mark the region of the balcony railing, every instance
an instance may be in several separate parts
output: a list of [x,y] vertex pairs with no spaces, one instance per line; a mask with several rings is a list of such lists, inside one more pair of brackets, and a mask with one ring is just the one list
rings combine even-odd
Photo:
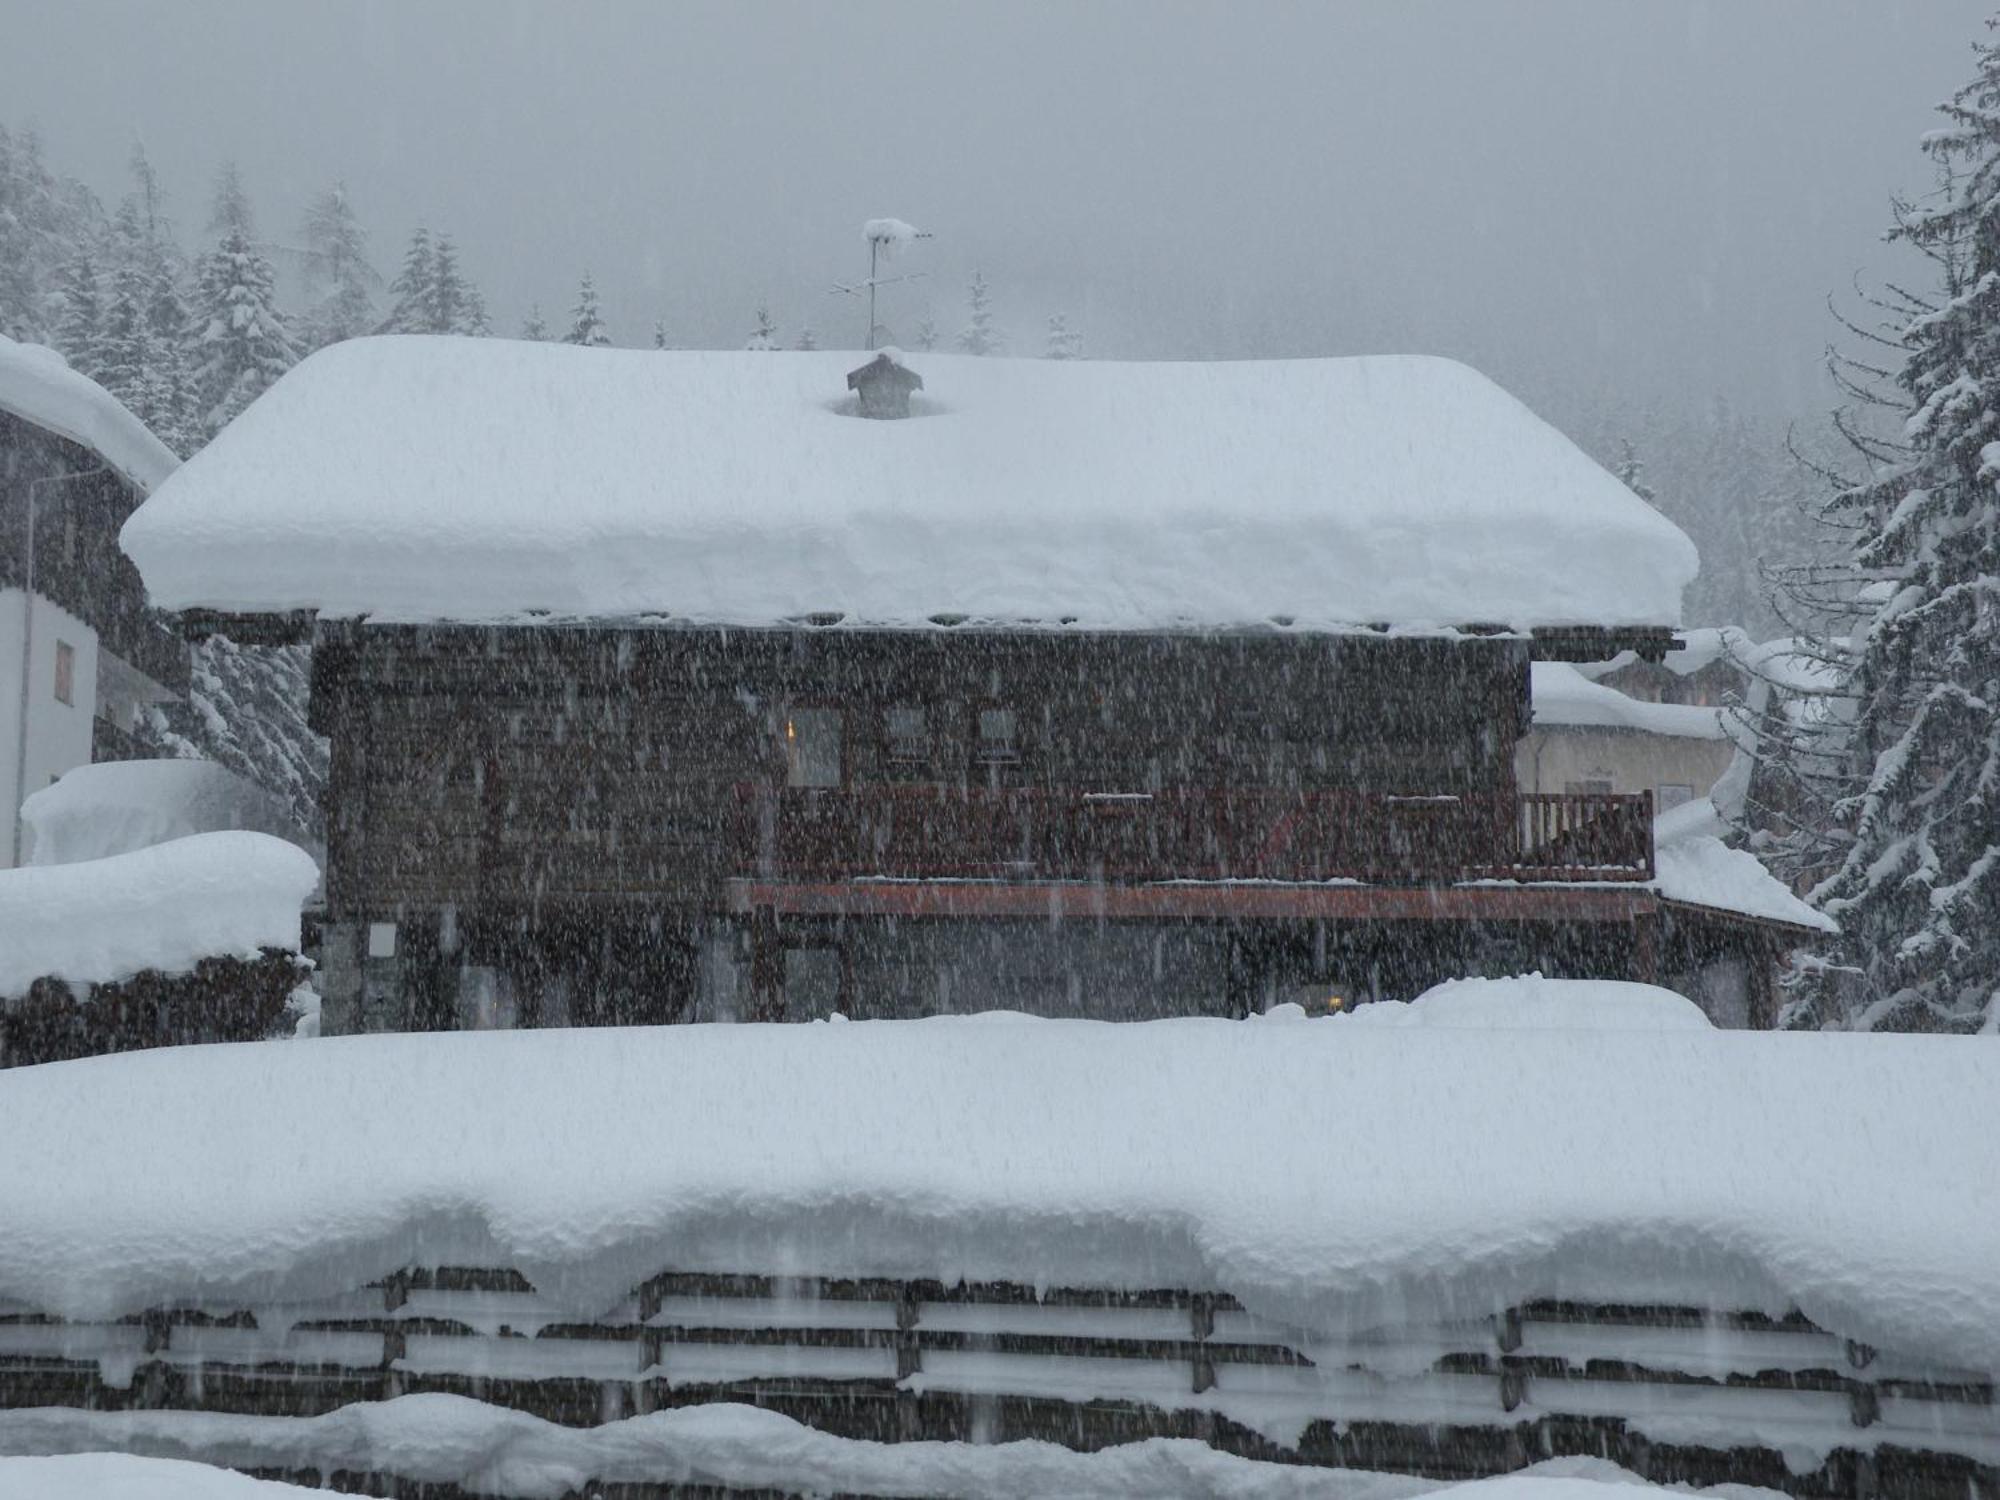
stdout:
[[749,874],[788,879],[900,878],[1142,881],[1183,880],[1359,881],[1400,884],[1443,884],[1469,880],[1641,881],[1652,877],[1651,795],[1549,793],[1401,796],[1374,793],[1180,789],[1151,793],[901,786],[814,789],[739,787],[737,848]]

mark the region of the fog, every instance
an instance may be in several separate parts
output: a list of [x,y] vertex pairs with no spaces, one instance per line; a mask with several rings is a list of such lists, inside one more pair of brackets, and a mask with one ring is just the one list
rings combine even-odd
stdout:
[[290,235],[310,194],[345,177],[387,275],[416,224],[453,232],[503,334],[537,301],[552,321],[569,307],[580,270],[595,272],[616,343],[648,343],[656,317],[678,345],[739,346],[766,302],[787,341],[808,324],[829,344],[860,344],[864,314],[829,287],[866,269],[860,221],[892,213],[935,233],[906,265],[927,275],[886,292],[882,320],[906,342],[927,314],[947,337],[964,323],[964,279],[982,267],[1015,351],[1039,354],[1047,315],[1064,312],[1096,356],[1219,357],[1430,350],[1470,359],[1555,414],[1603,399],[1657,411],[1723,398],[1770,416],[1825,406],[1826,296],[1895,264],[1881,240],[1889,194],[1928,186],[1917,140],[1967,68],[1988,0],[1508,0],[1502,3],[1168,4],[1157,0],[951,5],[854,0],[841,4],[246,3],[0,2],[0,118],[41,129],[51,162],[116,201],[131,143],[143,141],[171,190],[183,240],[197,238],[215,165],[235,157],[270,238]]

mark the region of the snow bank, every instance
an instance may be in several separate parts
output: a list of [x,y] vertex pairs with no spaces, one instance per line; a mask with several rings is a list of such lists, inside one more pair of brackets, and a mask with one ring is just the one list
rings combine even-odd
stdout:
[[21,994],[36,979],[54,975],[77,984],[112,982],[146,969],[183,973],[207,956],[255,956],[262,946],[296,951],[300,941],[299,910],[319,879],[313,858],[289,843],[255,832],[219,832],[183,838],[132,853],[78,863],[0,870],[0,997]]
[[0,409],[93,451],[139,491],[152,491],[178,467],[180,461],[146,426],[103,387],[72,369],[56,350],[0,335]]
[[284,805],[258,785],[214,762],[193,760],[147,760],[96,763],[75,768],[22,802],[21,815],[30,835],[29,864],[60,865],[124,854],[199,833],[245,830],[288,838],[296,831]]
[[1533,723],[1538,727],[1602,727],[1635,730],[1676,737],[1711,739],[1727,739],[1726,710],[1720,708],[1645,702],[1591,680],[1570,663],[1540,660],[1532,664]]
[[[1268,1462],[1231,1455],[1193,1439],[1152,1439],[1082,1453],[1046,1441],[878,1443],[823,1434],[771,1410],[721,1403],[672,1409],[586,1428],[565,1427],[463,1397],[432,1394],[350,1405],[325,1416],[297,1418],[178,1412],[93,1412],[53,1407],[0,1413],[0,1452],[77,1453],[76,1457],[0,1458],[0,1500],[238,1500],[312,1493],[178,1461],[180,1456],[268,1469],[393,1473],[409,1480],[531,1500],[560,1500],[592,1481],[603,1484],[694,1484],[786,1493],[932,1496],[944,1500],[1019,1500],[1046,1496],[1114,1500],[1400,1500],[1433,1493],[1489,1500],[1624,1500],[1659,1489],[1603,1460],[1558,1459],[1497,1479],[1452,1485],[1407,1475]],[[1776,1492],[1729,1486],[1682,1492],[1744,1499]],[[83,1451],[100,1448],[172,1457],[146,1458]]]
[[1548,979],[1537,973],[1501,979],[1463,979],[1440,984],[1409,1002],[1385,1001],[1358,1006],[1344,1017],[1351,1023],[1377,1026],[1457,1029],[1588,1029],[1654,1031],[1707,1030],[1712,1024],[1696,1004],[1675,992],[1653,985],[1613,981]]
[[1911,1358],[2000,1372],[2000,1198],[1978,1187],[2000,1180],[2000,1049],[1952,1037],[1713,1031],[1403,1029],[1328,1018],[1285,1025],[1206,1020],[977,1026],[917,1021],[345,1037],[125,1054],[0,1074],[0,1299],[92,1319],[188,1300],[262,1305],[346,1292],[407,1264],[512,1265],[571,1316],[598,1318],[661,1268],[1227,1291],[1260,1316],[1330,1341],[1371,1329],[1479,1318],[1534,1297],[1802,1311],[1823,1327]]
[[349,340],[302,361],[134,514],[121,537],[157,604],[417,620],[513,620],[526,614],[764,624],[829,613],[861,626],[919,626],[938,615],[1102,629],[1395,625],[1672,624],[1698,559],[1686,537],[1507,393],[1465,366],[1431,357],[1165,364],[922,356],[925,389],[908,421],[857,420],[844,381],[860,355],[603,350],[498,340],[416,337]]

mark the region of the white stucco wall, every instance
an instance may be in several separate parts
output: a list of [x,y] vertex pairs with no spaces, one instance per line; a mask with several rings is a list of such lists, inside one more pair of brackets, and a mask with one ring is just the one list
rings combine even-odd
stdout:
[[1670,736],[1631,730],[1582,727],[1537,727],[1519,742],[1516,753],[1517,784],[1524,791],[1563,792],[1569,783],[1606,780],[1615,793],[1636,793],[1674,784],[1689,786],[1692,798],[1706,796],[1731,759],[1734,746],[1727,740]]
[[[0,869],[17,864],[20,846],[19,801],[67,771],[90,762],[98,662],[97,632],[72,615],[39,595],[33,597],[32,613],[24,607],[29,598],[18,588],[0,589],[0,808],[5,811],[0,833]],[[57,641],[67,642],[74,650],[71,702],[65,705],[55,697]],[[24,645],[28,652],[28,677],[24,696],[22,678]],[[25,768],[21,753],[24,745],[22,711],[26,705]]]

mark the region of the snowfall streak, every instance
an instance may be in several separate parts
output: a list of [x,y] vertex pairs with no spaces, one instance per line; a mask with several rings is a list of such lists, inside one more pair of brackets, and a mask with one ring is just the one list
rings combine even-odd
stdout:
[[[510,1269],[413,1269],[344,1296],[296,1304],[168,1306],[107,1323],[64,1321],[0,1303],[0,1406],[177,1409],[298,1417],[412,1393],[451,1392],[582,1428],[652,1409],[747,1400],[837,1435],[880,1440],[1037,1437],[1085,1450],[1152,1436],[1192,1437],[1249,1457],[1457,1478],[1504,1472],[1552,1455],[1602,1455],[1658,1482],[1751,1483],[1812,1497],[1989,1495],[2000,1482],[2000,1418],[1990,1377],[1915,1364],[1829,1333],[1800,1316],[1539,1301],[1468,1321],[1329,1340],[1267,1323],[1224,1294],[1079,1288],[1038,1293],[1018,1285],[667,1273],[647,1280],[601,1318],[579,1323]],[[1790,1468],[1781,1452],[1819,1454],[1818,1467]],[[399,1475],[380,1471],[365,1479],[394,1490]]]

